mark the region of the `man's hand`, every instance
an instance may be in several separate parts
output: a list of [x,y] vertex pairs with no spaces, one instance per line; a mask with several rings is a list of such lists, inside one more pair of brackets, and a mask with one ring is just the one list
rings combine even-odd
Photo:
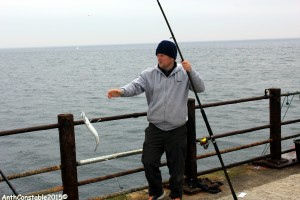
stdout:
[[123,90],[121,89],[112,89],[107,92],[107,97],[110,99],[114,97],[121,97],[123,93]]
[[182,65],[184,69],[188,72],[191,72],[192,70],[192,68],[189,62],[190,61],[185,60],[183,62],[182,60]]

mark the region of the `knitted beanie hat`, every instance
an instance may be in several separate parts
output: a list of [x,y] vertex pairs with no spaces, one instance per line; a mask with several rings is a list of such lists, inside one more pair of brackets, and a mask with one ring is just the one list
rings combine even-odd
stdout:
[[177,50],[176,46],[173,42],[166,40],[161,41],[158,45],[158,46],[156,50],[156,55],[159,54],[163,54],[173,58],[176,59],[177,55]]

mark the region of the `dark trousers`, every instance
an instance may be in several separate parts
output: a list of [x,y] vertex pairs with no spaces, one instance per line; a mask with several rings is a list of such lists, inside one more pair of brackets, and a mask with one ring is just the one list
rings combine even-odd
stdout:
[[169,183],[171,192],[169,197],[173,198],[182,197],[182,187],[183,183],[185,162],[187,145],[187,129],[185,125],[175,129],[168,131],[164,131],[158,128],[154,125],[150,123],[148,127],[145,130],[145,140],[143,146],[142,162],[144,166],[145,170],[145,175],[149,184],[149,196],[158,195],[163,191],[162,184],[162,178],[161,173],[159,168],[160,164],[161,158],[164,152],[166,153],[167,163],[168,168],[170,176]]

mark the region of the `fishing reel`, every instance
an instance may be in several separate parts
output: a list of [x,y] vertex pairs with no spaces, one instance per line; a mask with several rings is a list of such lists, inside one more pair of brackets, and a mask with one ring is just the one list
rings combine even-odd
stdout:
[[198,143],[205,149],[207,149],[209,145],[210,140],[206,137],[202,137],[204,138],[200,138],[196,139],[196,142],[200,142]]

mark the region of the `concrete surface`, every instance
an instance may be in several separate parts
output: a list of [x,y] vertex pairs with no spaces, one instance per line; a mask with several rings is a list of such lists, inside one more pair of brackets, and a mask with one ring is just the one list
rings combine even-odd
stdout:
[[[273,169],[260,166],[250,165],[244,165],[228,169],[228,173],[229,175],[236,194],[238,196],[242,193],[247,194],[243,197],[238,197],[238,199],[245,200],[262,200],[266,199],[279,200],[293,200],[300,199],[300,164],[296,164],[282,169]],[[182,200],[228,200],[233,199],[232,195],[222,171],[200,177],[203,178],[210,178],[211,180],[220,181],[224,184],[221,188],[222,192],[216,194],[212,194],[201,191],[199,193],[192,195],[184,195]],[[131,193],[122,198],[117,199],[136,200],[148,200],[147,189],[140,191]],[[169,194],[169,190],[165,187],[165,191]],[[164,200],[169,200],[167,196]]]

